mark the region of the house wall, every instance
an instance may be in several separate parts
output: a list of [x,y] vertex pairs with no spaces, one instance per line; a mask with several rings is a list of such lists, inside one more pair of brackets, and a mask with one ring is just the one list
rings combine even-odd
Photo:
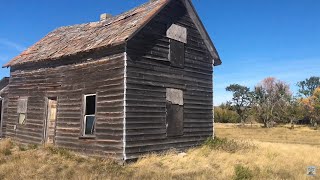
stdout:
[[7,115],[8,99],[8,86],[5,87],[4,86],[2,90],[1,88],[0,95],[2,99],[2,121],[0,125],[1,130],[0,131],[0,138],[5,137],[6,137],[6,129],[7,119],[8,113]]
[[[211,57],[200,34],[180,1],[174,1],[169,4],[131,40],[128,42],[127,47],[128,58],[127,62],[126,111],[126,150],[127,158],[132,159],[137,157],[150,151],[160,151],[167,150],[171,148],[183,149],[197,145],[203,142],[208,137],[213,135],[213,116],[212,109],[213,105],[212,98],[212,76],[213,70]],[[184,91],[184,120],[183,135],[176,137],[167,137],[166,120],[166,88],[172,88]],[[187,43],[185,46],[185,63],[184,68],[178,68],[170,66],[169,55],[169,38],[166,37],[167,28],[173,23],[187,28]]]
[[[84,56],[81,55],[73,57],[53,61],[41,62],[33,64],[27,64],[22,66],[12,67],[9,88],[9,98],[7,128],[7,137],[10,137],[22,143],[35,144],[43,144],[44,125],[46,118],[46,97],[58,97],[55,145],[61,147],[82,152],[106,155],[110,155],[119,159],[122,158],[123,136],[123,109],[124,87],[124,47],[117,48],[105,50],[100,53],[91,54]],[[96,113],[96,127],[95,138],[81,138],[83,115],[83,96],[86,94],[94,94],[95,92],[97,96]],[[17,102],[19,97],[28,97],[26,121],[24,125],[18,125]]]

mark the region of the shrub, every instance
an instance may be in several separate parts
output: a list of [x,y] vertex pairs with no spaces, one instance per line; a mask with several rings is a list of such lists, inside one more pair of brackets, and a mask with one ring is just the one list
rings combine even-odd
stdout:
[[17,146],[19,147],[19,151],[26,151],[27,150],[26,146],[21,145]]
[[6,156],[10,156],[12,153],[11,149],[4,149],[3,151],[2,149],[2,154],[4,154]]
[[237,123],[239,120],[239,115],[234,111],[230,110],[223,106],[219,107],[215,107],[214,112],[214,116],[215,122],[224,123]]
[[222,138],[216,137],[214,138],[210,137],[205,141],[204,146],[206,146],[210,148],[210,149],[221,150],[231,153],[234,153],[240,150],[246,150],[255,148],[255,146],[254,145],[249,143],[250,142],[241,141],[243,142],[233,140],[229,140],[226,138]]
[[253,172],[247,167],[245,167],[241,165],[236,165],[234,168],[235,171],[234,180],[249,180],[253,178]]
[[0,154],[2,154],[6,156],[8,156],[12,154],[11,149],[13,148],[13,144],[11,140],[9,139],[5,139],[7,140],[2,141],[0,145]]
[[28,144],[28,149],[31,150],[38,149],[38,145],[36,144]]

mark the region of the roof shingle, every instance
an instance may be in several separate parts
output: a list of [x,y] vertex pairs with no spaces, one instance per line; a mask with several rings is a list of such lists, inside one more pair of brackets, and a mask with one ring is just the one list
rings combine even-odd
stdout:
[[6,64],[2,67],[7,67],[25,63],[28,62],[34,62],[44,60],[52,60],[67,56],[73,55],[78,53],[109,46],[121,44],[131,37],[167,4],[171,0],[154,0],[129,11],[114,17],[109,18],[104,21],[95,22],[63,27],[57,29],[50,33],[38,42],[26,50]]

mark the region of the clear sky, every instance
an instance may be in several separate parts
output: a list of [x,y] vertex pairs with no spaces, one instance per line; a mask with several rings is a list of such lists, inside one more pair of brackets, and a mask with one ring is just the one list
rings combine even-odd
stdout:
[[[215,68],[215,96],[215,105],[230,99],[231,95],[225,91],[225,87],[234,82],[252,87],[264,78],[270,76],[276,77],[289,83],[293,91],[296,91],[296,82],[311,76],[319,76],[320,64],[320,0],[193,0],[196,8],[221,57],[223,64]],[[0,2],[0,63],[3,64],[56,28],[62,26],[83,23],[99,20],[99,15],[106,12],[117,15],[147,1],[145,0],[27,0],[10,0]],[[0,69],[0,77],[9,76],[9,69]]]

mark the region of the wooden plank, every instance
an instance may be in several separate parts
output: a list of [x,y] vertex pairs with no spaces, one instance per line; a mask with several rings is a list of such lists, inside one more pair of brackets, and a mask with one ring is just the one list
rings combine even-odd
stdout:
[[170,40],[170,58],[171,66],[176,67],[183,68],[185,63],[185,44],[181,42],[174,40]]
[[[115,51],[102,52],[91,59],[74,59],[70,58],[65,62],[58,61],[47,64],[35,64],[28,66],[15,67],[11,69],[11,76],[13,80],[9,83],[10,92],[8,96],[9,101],[8,114],[6,126],[7,128],[6,133],[7,137],[11,137],[22,143],[42,144],[45,125],[46,113],[45,97],[57,97],[57,102],[48,101],[48,129],[47,131],[49,142],[55,142],[55,146],[86,152],[99,152],[104,155],[112,152],[119,157],[122,153],[123,112],[124,72],[124,55],[124,47],[120,54]],[[87,145],[88,141],[80,138],[81,127],[82,123],[82,99],[84,94],[97,93],[97,111],[96,115],[97,119],[96,138],[92,140],[92,144]],[[28,100],[27,117],[25,125],[18,125],[16,131],[14,127],[17,123],[18,118],[17,113],[18,99],[22,96],[29,96]],[[56,129],[54,129],[54,124],[52,120],[56,114]],[[107,146],[105,141],[115,142]],[[112,53],[111,57],[103,55]]]
[[[129,57],[127,63],[128,74],[127,82],[126,109],[129,111],[126,113],[127,131],[127,144],[126,148],[127,158],[135,158],[151,151],[160,152],[172,148],[183,149],[200,144],[213,133],[212,128],[213,117],[212,108],[212,58],[200,33],[190,17],[181,1],[171,1],[154,19],[131,40],[128,43],[127,51]],[[183,100],[184,108],[183,117],[184,123],[179,125],[183,131],[183,136],[167,137],[167,129],[166,124],[168,112],[166,97],[166,88],[171,88],[183,90]],[[170,53],[170,47],[179,48],[179,46],[173,45],[174,41],[167,37],[167,28],[162,27],[174,24],[185,27],[188,33],[186,39],[187,43],[180,47],[180,53],[177,57],[185,61],[177,65],[171,59],[171,55],[178,55]],[[157,30],[155,35],[152,30]]]
[[167,132],[167,136],[170,137],[180,136],[183,135],[184,127],[183,129],[184,119],[184,115],[183,106],[177,105],[170,102],[167,102],[166,108],[167,112],[166,114]]
[[174,40],[179,41],[177,42],[187,43],[187,28],[174,24],[173,24],[168,28],[167,33],[167,37]]
[[28,100],[25,96],[25,98],[19,98],[18,100],[17,113],[27,113],[27,104]]

